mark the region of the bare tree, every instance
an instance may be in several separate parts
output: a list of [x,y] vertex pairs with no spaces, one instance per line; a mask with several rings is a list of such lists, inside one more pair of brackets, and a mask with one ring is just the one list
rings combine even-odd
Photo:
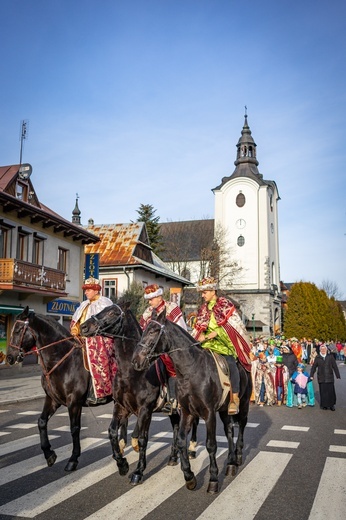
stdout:
[[163,237],[163,251],[160,255],[163,261],[167,263],[172,270],[194,281],[201,279],[207,276],[213,276],[225,287],[231,287],[235,279],[239,276],[242,269],[232,257],[231,252],[227,247],[226,233],[220,225],[214,231],[214,220],[208,219],[189,221],[171,222],[161,225],[161,233]]
[[342,293],[339,288],[336,282],[326,279],[324,280],[323,280],[320,288],[325,291],[327,295],[330,299],[332,297],[336,300],[341,300],[342,298]]

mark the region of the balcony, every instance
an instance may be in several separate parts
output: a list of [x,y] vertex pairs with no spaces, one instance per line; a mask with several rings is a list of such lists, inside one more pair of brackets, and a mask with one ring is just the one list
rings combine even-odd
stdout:
[[66,295],[66,289],[65,272],[59,270],[46,267],[15,259],[0,259],[0,290],[14,290],[19,292],[34,293],[61,296]]

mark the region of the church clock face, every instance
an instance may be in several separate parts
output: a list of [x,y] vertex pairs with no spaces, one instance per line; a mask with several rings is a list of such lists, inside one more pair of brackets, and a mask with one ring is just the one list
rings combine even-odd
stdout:
[[243,219],[238,219],[236,222],[236,227],[239,229],[244,229],[246,225],[246,221]]

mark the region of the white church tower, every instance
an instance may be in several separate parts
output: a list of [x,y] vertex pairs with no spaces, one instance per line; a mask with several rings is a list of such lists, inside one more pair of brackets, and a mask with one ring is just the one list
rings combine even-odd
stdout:
[[240,139],[237,144],[236,168],[231,176],[223,178],[221,184],[213,189],[215,197],[215,231],[221,227],[226,236],[226,242],[229,249],[230,256],[238,262],[242,269],[240,274],[231,287],[220,287],[226,290],[239,302],[249,329],[253,330],[256,336],[263,334],[277,334],[281,329],[281,304],[279,259],[278,214],[277,205],[279,198],[278,190],[275,181],[264,180],[258,169],[256,146],[247,121],[247,114],[245,114],[245,120]]

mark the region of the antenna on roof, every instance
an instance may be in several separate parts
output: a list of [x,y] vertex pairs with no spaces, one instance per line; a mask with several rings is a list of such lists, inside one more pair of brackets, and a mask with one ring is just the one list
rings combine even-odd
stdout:
[[23,120],[21,121],[20,140],[20,165],[22,164],[22,160],[23,144],[24,140],[27,139],[28,135],[28,129],[29,121],[27,120]]

